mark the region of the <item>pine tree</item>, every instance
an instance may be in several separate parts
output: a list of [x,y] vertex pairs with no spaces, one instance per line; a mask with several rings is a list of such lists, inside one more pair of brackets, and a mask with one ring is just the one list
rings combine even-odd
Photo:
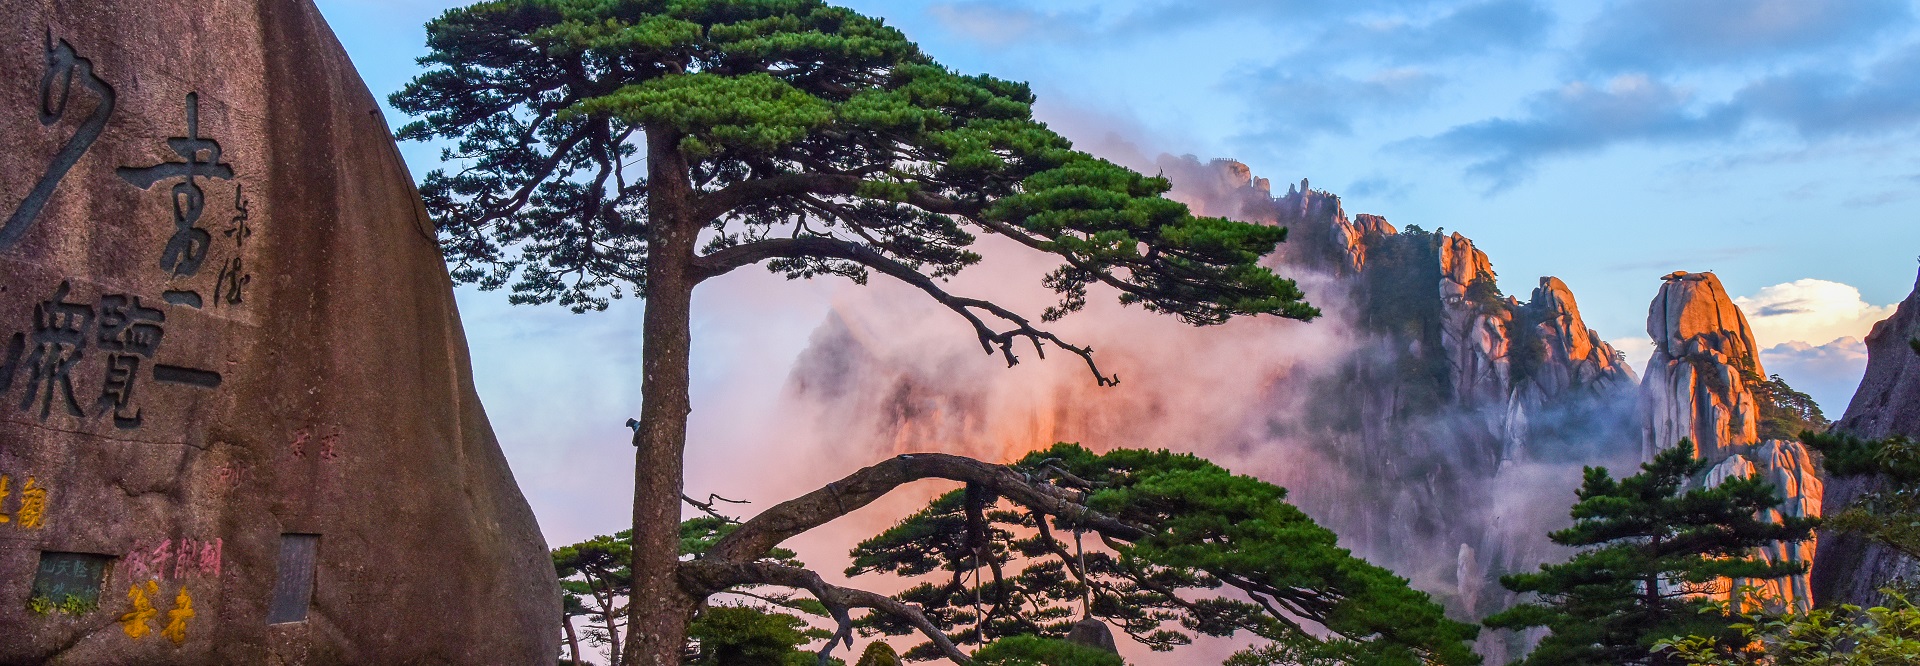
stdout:
[[[635,438],[634,589],[627,660],[635,666],[670,666],[678,657],[686,624],[703,600],[681,585],[677,548],[689,413],[692,294],[699,284],[757,264],[794,279],[838,275],[862,283],[875,273],[904,282],[955,313],[986,350],[1012,363],[1023,346],[1079,356],[1103,385],[1118,381],[1095,367],[1092,354],[1042,327],[1081,308],[1099,291],[1198,326],[1259,314],[1307,320],[1318,316],[1296,285],[1258,264],[1286,237],[1285,229],[1198,216],[1164,196],[1171,184],[1087,155],[1032,117],[1033,96],[1027,85],[947,70],[882,21],[816,0],[495,0],[448,12],[428,25],[427,70],[390,99],[396,108],[421,119],[399,130],[402,140],[448,140],[457,171],[429,173],[421,189],[457,281],[513,290],[511,301],[596,310],[630,291],[647,299],[642,332],[642,406]],[[1062,262],[1043,282],[1061,297],[1037,317],[949,290],[944,279],[981,260],[971,246],[984,233]]]
[[[632,577],[629,565],[631,558],[631,532],[624,531],[611,536],[603,535],[578,543],[554,549],[551,554],[563,594],[563,605],[580,610],[567,616],[567,629],[571,632],[571,617],[579,614],[600,625],[588,630],[589,643],[609,646],[608,658],[613,666],[619,666],[623,663],[621,645],[626,603],[631,594]],[[579,659],[577,639],[570,635],[575,660]]]
[[1752,549],[1776,542],[1796,542],[1811,538],[1814,520],[1789,517],[1777,524],[1756,517],[1780,503],[1773,488],[1756,478],[1730,479],[1714,488],[1693,488],[1709,463],[1696,458],[1693,443],[1683,440],[1678,447],[1661,452],[1636,475],[1616,480],[1603,468],[1588,468],[1571,514],[1576,524],[1549,536],[1554,543],[1581,549],[1566,563],[1543,565],[1539,572],[1504,576],[1501,583],[1512,591],[1537,594],[1538,599],[1486,618],[1485,626],[1505,629],[1548,628],[1552,631],[1523,662],[1527,666],[1616,666],[1626,664],[1666,665],[1675,662],[1670,654],[1653,650],[1658,641],[1682,635],[1734,641],[1739,617],[1714,597],[1727,593],[1730,579],[1768,580],[1805,572],[1803,563],[1774,564],[1749,558]]

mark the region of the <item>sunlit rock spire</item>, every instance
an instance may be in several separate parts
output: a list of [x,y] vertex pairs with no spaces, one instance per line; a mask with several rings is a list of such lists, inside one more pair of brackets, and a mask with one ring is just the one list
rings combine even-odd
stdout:
[[[1819,517],[1822,509],[1823,481],[1805,446],[1797,441],[1760,439],[1761,407],[1750,383],[1765,376],[1750,323],[1714,274],[1680,272],[1665,275],[1663,286],[1650,307],[1648,331],[1655,344],[1642,386],[1643,444],[1646,457],[1691,438],[1700,457],[1714,465],[1698,483],[1710,488],[1730,479],[1758,475],[1774,486],[1782,502],[1772,516]],[[1813,606],[1809,577],[1803,574],[1784,579],[1768,581],[1734,580],[1725,588],[1727,593],[1749,586],[1758,588],[1765,604],[1804,610]],[[1816,543],[1811,541],[1795,544],[1778,543],[1754,555],[1769,562],[1814,562]]]

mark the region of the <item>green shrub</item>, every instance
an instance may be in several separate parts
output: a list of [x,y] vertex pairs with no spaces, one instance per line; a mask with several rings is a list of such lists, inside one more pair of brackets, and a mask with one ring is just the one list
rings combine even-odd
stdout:
[[1750,622],[1735,626],[1741,631],[1741,644],[1731,646],[1709,637],[1691,636],[1665,640],[1656,647],[1688,666],[1885,666],[1920,665],[1920,609],[1896,590],[1885,590],[1891,601],[1887,606],[1863,610],[1856,606],[1816,610],[1800,615],[1752,617]]

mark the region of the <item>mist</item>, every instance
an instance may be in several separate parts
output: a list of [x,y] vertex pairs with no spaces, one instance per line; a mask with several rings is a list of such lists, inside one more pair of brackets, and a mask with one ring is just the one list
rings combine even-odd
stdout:
[[[1172,196],[1202,213],[1294,228],[1293,241],[1276,254],[1274,269],[1297,282],[1324,316],[1310,323],[1260,316],[1202,328],[1115,302],[1111,293],[1093,295],[1086,309],[1050,327],[1066,341],[1093,348],[1102,372],[1120,376],[1119,386],[1101,388],[1078,356],[1020,348],[1017,366],[984,351],[963,319],[908,286],[877,279],[867,287],[804,292],[829,304],[797,353],[754,354],[725,381],[702,383],[689,460],[689,492],[753,501],[746,513],[814,489],[892,455],[932,450],[1006,463],[1056,442],[1076,442],[1092,449],[1139,448],[1186,451],[1290,489],[1289,500],[1341,536],[1341,545],[1408,578],[1469,622],[1513,603],[1496,577],[1565,556],[1544,534],[1571,522],[1566,516],[1584,465],[1626,466],[1638,461],[1630,384],[1570,389],[1565,395],[1482,404],[1462,394],[1421,402],[1404,369],[1432,362],[1437,349],[1371,329],[1364,320],[1369,283],[1341,262],[1326,223],[1346,217],[1336,196],[1277,197],[1236,163],[1162,156],[1155,165],[1176,184]],[[985,260],[944,285],[952,293],[991,299],[1018,312],[1038,313],[1055,300],[1039,279],[1056,264],[1045,256],[990,235],[978,245]],[[789,543],[812,566],[835,579],[851,545],[884,529],[953,485],[927,481]],[[1123,653],[1139,664],[1189,663],[1223,657],[1245,641],[1204,641],[1178,654],[1152,654],[1122,638]],[[1520,653],[1527,639],[1488,631],[1479,648],[1496,662]],[[782,292],[734,287],[725,295],[732,310],[746,302],[777,306]],[[887,592],[907,587],[907,581],[864,576],[853,584]],[[1440,299],[1437,284],[1411,287]],[[774,389],[765,380],[776,371],[785,379]]]

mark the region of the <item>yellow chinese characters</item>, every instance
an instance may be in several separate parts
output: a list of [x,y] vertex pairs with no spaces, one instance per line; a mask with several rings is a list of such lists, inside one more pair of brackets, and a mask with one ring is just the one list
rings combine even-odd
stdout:
[[[18,520],[18,527],[25,529],[38,529],[43,527],[48,504],[48,490],[39,485],[36,478],[29,476],[19,491],[20,499],[16,513]],[[12,477],[0,473],[0,524],[13,523],[15,518],[4,512],[6,498],[13,494]]]
[[[153,624],[160,614],[151,599],[160,595],[160,586],[156,580],[148,580],[144,586],[137,584],[129,588],[128,597],[133,607],[131,611],[120,616],[119,621],[124,632],[132,639],[141,639],[153,632]],[[158,633],[177,645],[186,643],[188,621],[196,615],[189,592],[183,584],[174,600],[174,607],[166,613],[167,625]]]
[[158,614],[149,597],[160,594],[158,582],[150,579],[143,587],[137,584],[129,588],[128,596],[132,603],[133,610],[121,616],[119,620],[125,633],[131,638],[136,639],[143,638],[152,631],[149,624]]
[[36,486],[36,478],[29,476],[21,490],[21,503],[18,513],[21,527],[27,529],[37,529],[42,527],[47,507],[47,489]]
[[169,620],[167,627],[162,631],[162,635],[177,645],[185,644],[187,621],[195,615],[192,605],[192,600],[186,588],[183,586],[176,597],[175,602],[175,607],[167,613]]

